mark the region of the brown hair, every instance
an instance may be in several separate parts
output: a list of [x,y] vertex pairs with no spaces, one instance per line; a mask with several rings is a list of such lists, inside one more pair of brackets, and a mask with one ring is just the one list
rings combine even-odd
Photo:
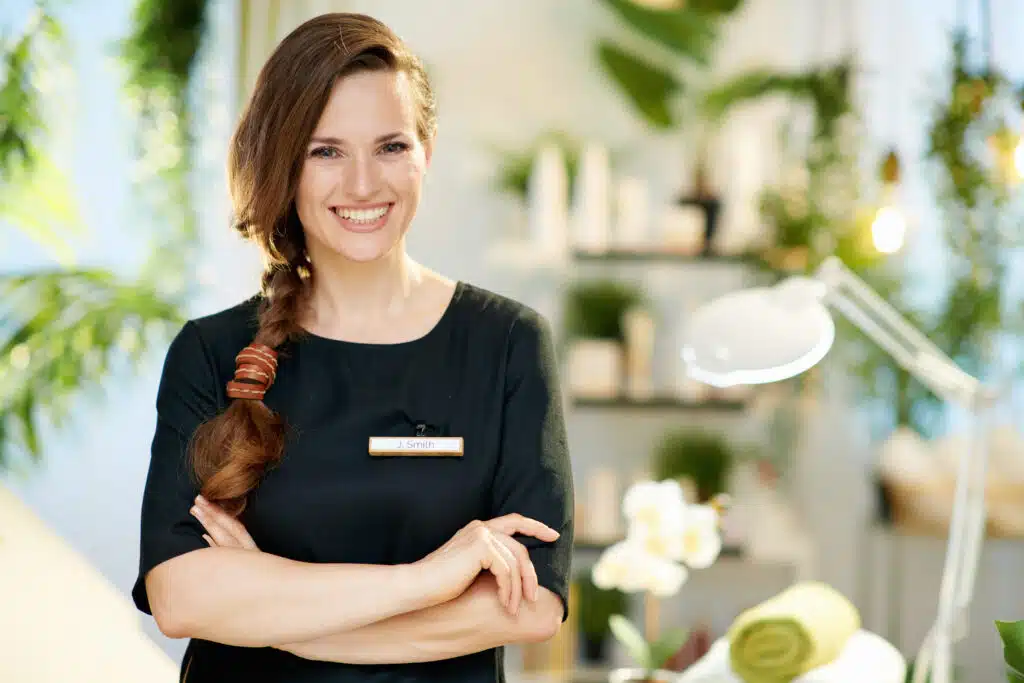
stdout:
[[306,303],[314,273],[307,257],[304,233],[293,203],[308,144],[337,80],[357,71],[386,70],[406,73],[418,103],[417,133],[424,143],[432,139],[436,128],[434,97],[422,64],[386,25],[366,15],[334,12],[315,17],[297,27],[278,45],[259,73],[255,86],[241,117],[229,148],[228,175],[236,229],[259,246],[267,263],[262,277],[259,327],[252,344],[238,355],[234,380],[227,385],[231,402],[225,411],[199,427],[191,443],[191,461],[203,496],[236,516],[245,508],[248,496],[265,472],[279,461],[285,446],[285,421],[266,406],[261,397],[276,373],[276,348],[304,334],[298,321]]

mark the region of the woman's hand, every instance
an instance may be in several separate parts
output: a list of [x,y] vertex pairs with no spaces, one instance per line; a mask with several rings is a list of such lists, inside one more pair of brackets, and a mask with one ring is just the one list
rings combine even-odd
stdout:
[[555,541],[561,534],[538,521],[514,513],[487,521],[474,521],[459,530],[447,543],[412,565],[427,584],[426,591],[435,602],[445,602],[462,594],[482,571],[489,571],[497,582],[499,599],[510,614],[517,615],[522,597],[534,602],[538,595],[538,578],[526,548],[512,537],[516,533],[531,536],[547,542]]
[[202,536],[211,547],[231,547],[259,551],[258,547],[243,525],[235,518],[225,512],[218,506],[208,501],[201,496],[197,496],[195,506],[189,511],[200,521],[207,533]]

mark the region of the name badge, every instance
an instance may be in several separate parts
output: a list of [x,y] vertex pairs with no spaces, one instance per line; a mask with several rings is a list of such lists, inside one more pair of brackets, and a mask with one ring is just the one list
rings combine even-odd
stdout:
[[463,437],[369,437],[369,453],[373,456],[448,456],[461,457],[463,453]]

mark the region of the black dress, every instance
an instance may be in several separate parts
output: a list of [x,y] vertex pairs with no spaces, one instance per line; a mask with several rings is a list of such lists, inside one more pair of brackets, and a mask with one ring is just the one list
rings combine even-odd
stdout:
[[[543,522],[562,533],[553,544],[522,536],[541,583],[567,603],[573,529],[573,491],[554,350],[548,323],[533,310],[500,295],[460,282],[442,319],[424,338],[397,344],[362,344],[309,335],[280,349],[278,375],[263,400],[290,425],[284,459],[262,479],[241,519],[262,551],[304,562],[390,564],[414,562],[436,549],[468,522],[516,512]],[[225,385],[234,374],[234,356],[254,339],[258,296],[232,308],[187,322],[169,347],[157,398],[157,422],[142,507],[140,568],[132,596],[140,611],[151,613],[144,582],[147,571],[166,560],[206,546],[201,525],[188,513],[198,490],[187,469],[186,445],[199,424],[226,407]],[[189,683],[243,681],[275,683],[397,681],[504,681],[502,647],[439,662],[379,665],[354,665],[307,660],[274,648],[245,648],[192,639],[181,664]],[[370,436],[409,437],[422,433],[463,438],[463,457],[381,457],[368,454]]]

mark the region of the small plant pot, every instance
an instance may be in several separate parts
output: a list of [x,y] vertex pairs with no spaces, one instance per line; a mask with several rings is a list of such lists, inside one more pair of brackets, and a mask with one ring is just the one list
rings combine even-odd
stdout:
[[618,668],[609,672],[609,683],[672,683],[679,677],[678,673],[665,670],[656,670],[649,672],[640,668]]
[[622,345],[615,339],[579,339],[572,342],[569,352],[568,363],[568,372],[571,391],[573,396],[581,398],[613,398],[622,394],[623,360]]
[[606,634],[601,636],[595,636],[583,635],[581,639],[583,660],[591,665],[599,664],[606,661],[608,653],[608,646],[609,639]]

